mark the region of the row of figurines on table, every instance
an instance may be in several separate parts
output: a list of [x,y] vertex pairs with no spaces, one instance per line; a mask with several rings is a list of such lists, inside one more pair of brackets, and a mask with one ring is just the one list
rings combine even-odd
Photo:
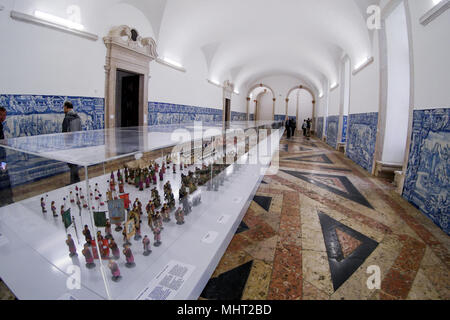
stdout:
[[[223,185],[225,177],[221,175],[220,179],[213,182],[213,178],[223,171],[228,165],[215,164],[211,168],[203,164],[201,169],[195,167],[195,173],[189,170],[187,175],[181,174],[181,181],[182,185],[179,191],[179,196],[180,202],[183,206],[183,213],[188,214],[191,210],[191,206],[186,196],[193,193],[198,189],[197,185],[201,186],[207,183],[208,191],[213,190],[218,191],[219,185]],[[68,197],[71,204],[76,203],[81,211],[81,207],[85,208],[89,207],[81,187],[75,186],[76,199],[71,190]],[[155,186],[151,191],[151,199],[147,207],[147,211],[151,210],[151,216],[155,215],[155,209],[161,208],[162,202],[158,191]],[[164,186],[164,197],[167,202],[164,206],[172,210],[175,206],[175,200],[169,180]],[[93,210],[95,210],[93,196],[97,200],[100,206],[105,206],[100,191],[97,182],[93,193],[89,184],[89,193]],[[120,199],[115,188],[115,180],[114,173],[111,171],[111,177],[108,181],[110,184],[110,189],[107,193],[107,200]],[[120,168],[117,172],[117,179],[119,182],[119,193],[124,193],[123,184],[123,176]],[[163,172],[166,165],[164,162],[161,169],[157,163],[152,163],[149,167],[149,172],[155,171]],[[140,173],[140,169],[128,169],[126,166],[123,170],[128,178],[136,172]],[[67,207],[67,199],[64,197],[64,203],[61,207],[61,219]],[[41,201],[42,213],[47,213],[45,200],[42,196]],[[51,202],[51,209],[54,217],[57,217],[55,201]],[[201,196],[193,197],[193,202],[194,206],[198,205],[201,200]],[[137,204],[142,211],[142,205],[137,198],[133,206]],[[161,183],[165,177],[160,175]],[[125,202],[125,207],[128,208],[129,204]],[[130,176],[130,171],[133,172]]]
[[[97,231],[97,242],[93,241],[88,225],[84,226],[83,232],[86,242],[83,247],[82,253],[85,258],[87,268],[91,269],[96,266],[93,260],[98,259],[97,244],[99,245],[98,250],[102,259],[109,260],[108,266],[111,269],[113,281],[119,281],[121,277],[119,268],[115,260],[120,260],[120,251],[116,242],[112,234],[112,226],[109,219],[107,219],[105,229],[105,238],[100,231]],[[162,230],[164,229],[163,222],[171,222],[170,215],[171,211],[166,203],[160,212],[158,211],[152,212],[151,206],[147,205],[148,224],[152,231],[154,236],[154,241],[153,246],[158,247],[162,244],[161,237]],[[124,254],[126,261],[125,267],[130,268],[135,267],[134,257],[131,249],[132,243],[129,241],[132,235],[128,234],[126,228],[122,228],[121,223],[116,223],[115,231],[118,232],[122,231],[124,246],[123,254]],[[134,225],[134,240],[138,241],[142,239],[141,230],[141,215],[139,203],[135,203],[132,210],[129,212],[128,221],[133,221]],[[78,255],[75,243],[71,235],[68,233],[66,243],[69,248],[69,256],[73,257]],[[185,224],[185,211],[180,207],[175,211],[174,216],[179,226]],[[150,248],[150,239],[146,234],[142,240],[143,248],[143,256],[149,256],[152,251]],[[109,256],[112,252],[112,257]]]

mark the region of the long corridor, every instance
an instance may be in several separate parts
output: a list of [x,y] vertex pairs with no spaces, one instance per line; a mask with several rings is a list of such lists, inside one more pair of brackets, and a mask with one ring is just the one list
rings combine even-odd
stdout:
[[315,138],[308,141],[298,134],[295,138],[281,140],[280,149],[280,167],[278,175],[265,177],[245,217],[200,299],[240,299],[244,300],[263,299],[315,300],[332,299],[450,299],[449,254],[450,238],[423,214],[394,192],[394,187],[386,181],[372,176],[340,153]]

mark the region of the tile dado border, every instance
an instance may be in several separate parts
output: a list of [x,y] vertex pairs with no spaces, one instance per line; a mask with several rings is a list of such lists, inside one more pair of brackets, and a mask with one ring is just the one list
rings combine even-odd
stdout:
[[373,113],[351,114],[349,116],[349,122],[347,142],[346,155],[353,161],[368,171],[372,172],[377,134],[378,116],[378,112]]
[[415,110],[413,114],[413,119],[411,143],[403,193],[403,197],[419,209],[445,232],[450,236],[450,226],[449,224],[450,212],[450,111],[449,107],[444,109]]

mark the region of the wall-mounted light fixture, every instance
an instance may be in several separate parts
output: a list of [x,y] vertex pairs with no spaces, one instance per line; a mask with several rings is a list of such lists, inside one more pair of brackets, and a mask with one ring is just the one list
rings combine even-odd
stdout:
[[158,58],[157,57],[156,62],[174,69],[182,72],[186,72],[187,70],[181,65],[182,64],[167,58],[163,58],[163,59]]
[[319,95],[319,98],[322,98],[323,97],[323,93],[322,91]]
[[213,80],[207,79],[208,83],[209,83],[218,87],[223,88],[223,87],[222,84],[221,86],[219,82]]
[[98,40],[98,36],[94,34],[84,31],[85,27],[78,23],[37,10],[36,9],[34,15],[30,15],[15,11],[11,11],[10,15],[13,19],[38,25],[43,26],[62,31],[86,38],[90,40],[96,41]]
[[355,75],[361,71],[375,61],[373,57],[369,57],[371,58],[368,58],[364,61],[355,66],[354,71],[353,69],[352,75]]
[[450,8],[450,1],[448,0],[433,0],[433,7],[420,18],[420,23],[425,26],[435,19],[448,9]]
[[234,90],[233,92],[237,95],[239,95],[240,94],[238,90]]
[[340,85],[337,83],[335,83],[330,86],[330,90],[332,91],[338,87]]
[[37,18],[59,25],[72,29],[83,31],[86,28],[81,24],[77,23],[48,13],[37,10],[34,12],[34,16]]

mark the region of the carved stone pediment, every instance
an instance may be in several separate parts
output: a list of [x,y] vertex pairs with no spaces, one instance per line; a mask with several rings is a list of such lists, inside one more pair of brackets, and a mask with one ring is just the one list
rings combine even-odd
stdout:
[[115,44],[120,46],[134,51],[145,55],[154,60],[158,57],[157,50],[157,45],[154,39],[150,37],[143,38],[138,34],[136,30],[126,25],[122,25],[113,28],[110,30],[107,36],[103,38],[105,45],[108,46],[108,44]]

